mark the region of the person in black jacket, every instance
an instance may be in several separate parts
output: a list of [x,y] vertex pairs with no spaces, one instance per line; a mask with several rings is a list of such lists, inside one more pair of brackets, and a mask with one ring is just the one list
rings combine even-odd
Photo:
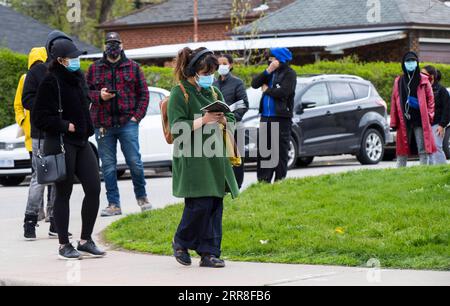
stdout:
[[[222,54],[218,59],[220,65],[218,71],[219,77],[214,84],[222,93],[227,104],[231,105],[237,102],[244,102],[246,108],[240,108],[233,112],[235,116],[237,124],[236,135],[235,134],[236,139],[241,138],[237,145],[246,143],[243,138],[246,136],[242,133],[243,130],[239,129],[239,124],[242,120],[249,107],[249,104],[247,94],[244,83],[241,79],[232,74],[234,60],[232,56],[228,54]],[[239,188],[241,188],[244,180],[244,174],[245,166],[243,161],[240,166],[233,168]],[[244,152],[244,148],[239,147],[239,152]]]
[[[288,169],[289,151],[294,103],[295,91],[297,83],[297,77],[295,71],[288,65],[292,58],[292,53],[286,48],[271,48],[269,56],[269,67],[262,73],[254,78],[252,82],[252,87],[256,89],[262,88],[263,94],[260,105],[261,121],[261,125],[259,129],[258,146],[258,180],[264,182],[271,183],[275,173],[275,182],[286,178]],[[279,129],[276,134],[278,139],[272,139],[272,128],[277,130],[277,126]],[[271,155],[267,156],[261,151],[268,149]]]
[[432,128],[433,128],[433,131],[437,148],[437,152],[432,155],[431,159],[431,163],[435,165],[447,164],[447,158],[443,149],[443,143],[447,127],[450,121],[450,96],[446,88],[442,86],[439,82],[438,72],[436,68],[432,66],[426,66],[421,72],[429,77],[430,81],[432,85],[435,99],[435,115]]
[[[56,191],[56,197],[54,207],[54,216],[60,244],[59,255],[60,259],[72,260],[81,258],[81,252],[94,257],[101,257],[106,254],[96,246],[92,239],[92,235],[99,209],[100,185],[99,169],[97,159],[93,150],[87,139],[95,133],[89,111],[90,101],[87,85],[83,74],[80,70],[80,55],[86,53],[77,49],[73,42],[66,40],[58,40],[54,44],[51,52],[53,59],[49,67],[49,73],[41,83],[31,116],[31,120],[37,128],[45,132],[44,154],[57,154],[61,152],[59,137],[62,133],[63,138],[67,171],[67,176],[65,180],[55,183]],[[81,240],[76,251],[69,241],[68,231],[70,210],[69,204],[74,182],[75,174],[81,183],[85,194],[82,207],[82,229]],[[59,110],[59,97],[61,97],[62,111]]]
[[[55,30],[48,35],[46,46],[47,59],[43,61],[37,62],[33,65],[27,73],[25,80],[22,97],[22,105],[27,111],[31,112],[40,85],[47,74],[49,64],[52,60],[51,51],[54,42],[62,39],[71,41],[71,38],[62,32]],[[43,211],[43,202],[45,187],[37,183],[36,174],[34,168],[31,178],[28,198],[24,222],[24,236],[26,240],[36,240],[36,230],[38,219],[38,215],[41,208]],[[52,185],[48,185],[47,210],[47,216],[46,221],[50,222],[50,226],[48,234],[50,239],[57,238],[57,232],[53,216],[53,205],[55,198],[55,190]],[[40,132],[31,121],[31,133],[33,152],[38,148]],[[32,167],[36,164],[34,156],[32,158]],[[45,142],[41,139],[41,151]]]

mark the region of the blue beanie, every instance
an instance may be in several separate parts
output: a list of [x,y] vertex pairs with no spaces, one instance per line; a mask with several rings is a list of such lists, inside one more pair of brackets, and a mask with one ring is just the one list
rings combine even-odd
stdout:
[[275,57],[276,59],[282,63],[284,63],[292,61],[293,58],[292,53],[288,48],[271,48],[270,51],[271,55]]

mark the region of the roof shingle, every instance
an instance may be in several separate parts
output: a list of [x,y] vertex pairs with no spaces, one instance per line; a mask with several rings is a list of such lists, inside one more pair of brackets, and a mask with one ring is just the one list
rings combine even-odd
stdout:
[[[48,35],[53,29],[28,16],[20,14],[12,9],[2,5],[0,5],[0,47],[5,47],[19,53],[28,54],[32,48],[45,46]],[[86,43],[82,42],[76,38],[72,37],[75,43],[79,48],[87,51],[90,53],[95,53],[99,52],[99,49]]]
[[[127,16],[122,17],[102,24],[101,27],[106,28],[109,26],[121,26],[144,25],[189,22],[193,21],[193,1],[179,0],[169,0],[160,4],[148,6]],[[199,0],[198,4],[199,16],[199,21],[210,21],[228,19],[230,18],[233,5],[233,0]],[[268,0],[269,12],[275,11],[291,3],[295,0]],[[253,8],[259,7],[265,1],[257,0],[242,0],[250,3]]]
[[384,26],[398,24],[429,24],[450,26],[450,7],[437,0],[380,0],[381,8],[381,17],[379,21],[373,22],[368,16],[371,7],[366,0],[297,0],[292,4],[266,16],[252,24],[240,28],[237,33],[241,34],[246,33],[257,27],[259,33],[269,33],[296,32],[309,31],[321,29],[358,28],[372,26]]

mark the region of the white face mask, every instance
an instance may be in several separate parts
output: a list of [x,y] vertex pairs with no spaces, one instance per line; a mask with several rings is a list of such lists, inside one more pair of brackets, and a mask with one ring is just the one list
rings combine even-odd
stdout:
[[225,76],[229,74],[230,72],[230,66],[228,65],[220,65],[218,71],[218,72],[221,76]]

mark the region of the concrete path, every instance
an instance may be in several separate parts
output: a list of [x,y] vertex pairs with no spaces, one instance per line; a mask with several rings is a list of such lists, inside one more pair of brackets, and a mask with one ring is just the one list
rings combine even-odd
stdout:
[[[181,267],[172,257],[145,255],[109,250],[107,258],[102,259],[67,262],[57,260],[57,241],[45,238],[49,226],[42,223],[38,230],[39,240],[34,242],[24,242],[22,236],[22,216],[28,190],[27,186],[13,188],[0,188],[0,285],[146,285],[211,286],[270,285],[274,286],[347,285],[372,286],[381,285],[450,285],[450,272],[412,271],[301,265],[269,264],[229,262],[226,269],[218,270],[203,269],[198,267],[198,260],[190,267]],[[345,158],[321,159],[310,168],[291,171],[290,177],[300,177],[355,170],[363,168],[352,159]],[[151,201],[159,208],[180,201],[171,196],[171,178],[164,175],[149,175],[148,181]],[[82,195],[81,186],[77,185],[74,190],[72,202],[71,230],[78,238],[80,231],[80,206]],[[124,213],[138,212],[133,195],[131,181],[126,179],[119,182],[122,193]],[[100,232],[117,218],[106,219],[99,218],[95,233]],[[246,178],[246,187],[257,179],[254,172],[248,172]],[[392,167],[394,163],[384,163],[373,168],[383,168]],[[102,204],[106,201],[102,193]]]

